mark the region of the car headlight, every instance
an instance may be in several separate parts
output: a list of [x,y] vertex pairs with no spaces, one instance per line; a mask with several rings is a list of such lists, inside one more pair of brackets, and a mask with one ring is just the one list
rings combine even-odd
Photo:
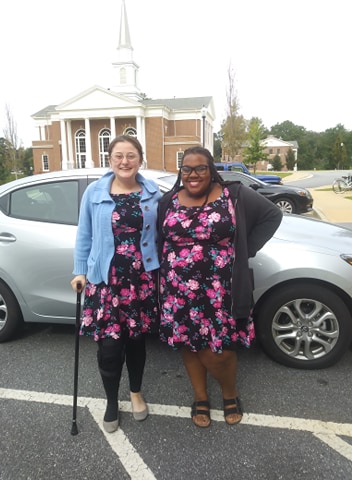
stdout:
[[297,194],[301,196],[305,196],[309,198],[311,198],[310,192],[306,190],[300,190],[296,192],[298,193]]
[[350,254],[342,254],[339,256],[349,264],[352,266],[352,255]]

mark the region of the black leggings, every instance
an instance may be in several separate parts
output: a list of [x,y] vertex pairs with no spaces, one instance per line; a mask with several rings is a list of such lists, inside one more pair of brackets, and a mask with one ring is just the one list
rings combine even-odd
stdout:
[[117,340],[110,338],[106,338],[98,341],[98,350],[97,355],[99,371],[103,377],[115,378],[119,385],[123,365],[126,359],[126,363],[129,379],[130,391],[136,393],[141,390],[143,376],[146,358],[146,353],[145,338],[143,335],[140,339],[136,340],[124,337]]

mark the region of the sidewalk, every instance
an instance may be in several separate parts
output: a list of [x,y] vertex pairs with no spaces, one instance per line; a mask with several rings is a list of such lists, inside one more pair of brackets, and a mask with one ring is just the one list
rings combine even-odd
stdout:
[[[320,219],[333,223],[352,223],[352,201],[344,197],[352,196],[352,192],[348,192],[344,194],[335,194],[330,185],[327,186],[322,186],[314,189],[308,188],[313,197],[313,209],[315,213]],[[289,185],[291,181],[296,181],[303,178],[307,178],[308,174],[304,172],[296,172],[291,175],[284,178],[283,182]],[[321,191],[321,190],[328,189],[330,190]]]

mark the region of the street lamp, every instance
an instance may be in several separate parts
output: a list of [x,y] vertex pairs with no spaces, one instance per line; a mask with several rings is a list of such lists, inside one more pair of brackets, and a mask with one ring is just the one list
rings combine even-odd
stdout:
[[205,144],[205,122],[207,110],[207,109],[203,104],[202,110],[201,108],[202,122],[202,145],[204,148]]

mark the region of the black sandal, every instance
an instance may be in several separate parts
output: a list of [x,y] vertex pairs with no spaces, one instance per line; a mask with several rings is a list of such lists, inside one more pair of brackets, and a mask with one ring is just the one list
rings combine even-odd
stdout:
[[[201,428],[205,428],[209,426],[211,422],[210,415],[210,405],[209,401],[205,400],[207,401],[201,401],[195,402],[192,404],[191,411],[191,415],[193,423],[197,426]],[[196,422],[194,418],[198,415],[204,415],[208,417],[209,421],[208,423],[203,425]],[[203,409],[199,409],[198,407],[207,407],[207,410]]]
[[[241,402],[238,396],[237,398],[229,399],[223,399],[223,405],[225,421],[230,425],[234,425],[238,423],[242,420],[243,412],[243,410]],[[241,417],[238,421],[234,422],[229,422],[227,418],[228,416],[234,414],[241,415]],[[226,408],[230,406],[231,405],[232,405],[230,408]]]

